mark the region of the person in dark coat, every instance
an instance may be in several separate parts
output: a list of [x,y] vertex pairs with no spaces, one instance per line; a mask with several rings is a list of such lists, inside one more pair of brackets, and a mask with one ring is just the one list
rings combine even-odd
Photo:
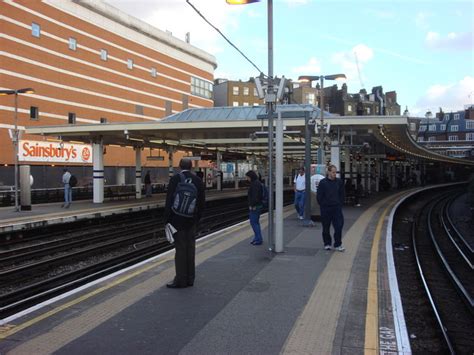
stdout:
[[262,200],[263,190],[262,184],[260,182],[257,175],[254,171],[251,170],[246,173],[246,177],[250,185],[248,191],[248,195],[249,217],[250,224],[254,232],[254,237],[251,242],[252,245],[261,245],[263,241],[259,219],[263,206]]
[[331,164],[328,168],[327,177],[323,179],[319,182],[317,194],[317,200],[321,209],[321,220],[323,228],[322,234],[325,250],[332,250],[331,243],[332,245],[330,230],[331,223],[333,225],[334,231],[334,248],[339,251],[343,252],[345,249],[342,245],[342,231],[344,220],[342,209],[345,197],[344,192],[344,185],[341,179],[336,177],[337,167]]
[[175,192],[178,184],[181,180],[179,174],[175,174],[169,181],[164,214],[165,224],[169,223],[178,231],[174,234],[175,256],[175,263],[176,275],[173,281],[167,284],[167,288],[181,288],[193,286],[195,277],[195,236],[198,223],[203,213],[205,205],[205,191],[202,180],[190,171],[192,166],[192,161],[183,157],[179,164],[179,168],[186,179],[191,179],[191,183],[194,184],[197,189],[196,209],[193,217],[190,218],[175,214],[171,208],[173,204]]
[[145,187],[146,197],[152,197],[152,187],[151,182],[150,171],[147,171],[146,175],[145,176],[144,181]]

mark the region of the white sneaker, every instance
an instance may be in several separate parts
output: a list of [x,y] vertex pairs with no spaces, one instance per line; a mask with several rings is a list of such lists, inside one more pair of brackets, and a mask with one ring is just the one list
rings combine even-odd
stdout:
[[303,216],[299,216],[299,219],[302,220],[305,218]]
[[340,252],[344,252],[345,250],[345,249],[342,245],[340,246],[335,248],[335,250],[339,251]]
[[333,248],[329,245],[325,245],[324,248],[326,250],[330,250]]

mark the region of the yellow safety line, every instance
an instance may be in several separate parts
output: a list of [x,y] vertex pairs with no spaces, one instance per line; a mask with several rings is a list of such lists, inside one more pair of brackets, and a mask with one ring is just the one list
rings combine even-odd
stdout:
[[[60,312],[77,304],[116,286],[138,275],[173,259],[171,256],[167,256],[165,259],[155,262],[136,271],[120,278],[115,281],[101,287],[80,297],[75,299],[27,321],[18,325],[5,324],[0,327],[0,340],[3,340],[12,335],[43,320]],[[242,225],[230,229],[217,237],[222,237],[235,231],[247,226],[246,224],[242,223]],[[204,247],[215,239],[215,237],[206,240],[197,246],[200,248]]]
[[379,244],[385,217],[391,205],[391,202],[385,209],[379,219],[376,229],[372,246],[369,273],[367,296],[366,321],[365,324],[365,339],[364,354],[379,354],[378,321],[378,289],[377,285],[378,271],[378,260]]

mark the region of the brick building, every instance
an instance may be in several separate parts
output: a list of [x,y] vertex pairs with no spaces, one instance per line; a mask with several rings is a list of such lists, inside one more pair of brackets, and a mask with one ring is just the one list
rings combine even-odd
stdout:
[[[122,12],[100,0],[83,0],[79,1],[51,0],[40,1],[22,0],[0,2],[1,49],[0,58],[0,90],[11,90],[33,87],[35,94],[19,94],[18,99],[18,127],[51,125],[139,121],[140,122],[154,121],[187,108],[212,107],[212,85],[217,64],[213,56],[189,44]],[[13,185],[14,148],[8,130],[14,128],[14,95],[0,97],[0,185]],[[104,161],[106,168],[120,166],[134,168],[135,160],[133,149],[108,146]],[[37,162],[33,164],[33,172],[41,170],[43,180],[53,172],[55,180],[58,174],[56,165],[82,166],[80,164]],[[167,166],[167,161],[149,161],[144,166]],[[22,136],[26,140],[39,138]]]
[[420,123],[417,139],[418,143],[429,149],[450,157],[474,159],[474,105],[468,105],[465,110],[455,111],[457,112],[444,113],[441,109],[433,118],[431,112],[427,112],[424,119]]
[[216,79],[214,83],[214,106],[218,107],[229,106],[248,106],[261,105],[265,102],[257,96],[256,86],[253,80],[243,81],[236,81],[224,79]]

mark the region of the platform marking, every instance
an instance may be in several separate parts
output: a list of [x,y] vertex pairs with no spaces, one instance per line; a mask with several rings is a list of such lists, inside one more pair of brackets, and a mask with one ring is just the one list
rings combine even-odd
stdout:
[[[171,250],[166,253],[145,261],[141,264],[147,263],[154,259],[161,258],[166,255],[165,259],[154,262],[150,265],[143,267],[136,271],[99,288],[51,310],[47,312],[18,325],[10,324],[11,319],[17,318],[15,315],[0,321],[0,341],[5,339],[18,332],[75,305],[114,287],[140,274],[165,263],[165,262],[173,260],[174,254],[171,253],[175,250]],[[224,237],[232,233],[243,229],[248,226],[248,221],[243,221],[223,230],[215,232],[201,239],[197,247],[201,249],[211,243],[213,240]],[[215,246],[210,249],[218,249],[213,251],[205,250],[196,255],[196,266],[215,254],[223,251],[219,246]],[[248,237],[247,232],[244,236],[236,235],[225,243],[224,250],[231,247],[239,242],[243,239]],[[95,283],[102,282],[108,278],[111,278],[117,275],[117,273],[105,277],[90,284],[82,286],[79,290],[86,288]],[[64,295],[59,296],[54,300],[56,301],[77,292],[74,290]],[[261,223],[263,228],[267,223],[267,214],[264,214]],[[291,210],[285,213],[284,218],[295,212]],[[47,300],[44,305],[51,304]],[[33,310],[40,309],[36,305]],[[132,266],[129,269],[137,267]]]
[[345,253],[334,252],[331,256],[329,261],[318,279],[314,289],[300,315],[297,319],[282,349],[281,354],[331,354],[333,350],[333,344],[337,326],[346,289],[358,247],[373,216],[384,206],[390,203],[395,197],[390,196],[374,204],[364,211],[349,229],[345,232],[343,242],[346,248]]
[[365,326],[365,344],[364,348],[365,354],[372,353],[378,353],[379,349],[378,326],[378,288],[377,281],[379,244],[384,220],[388,212],[390,206],[387,206],[380,217],[375,232],[371,252],[368,283],[367,296],[366,321]]

